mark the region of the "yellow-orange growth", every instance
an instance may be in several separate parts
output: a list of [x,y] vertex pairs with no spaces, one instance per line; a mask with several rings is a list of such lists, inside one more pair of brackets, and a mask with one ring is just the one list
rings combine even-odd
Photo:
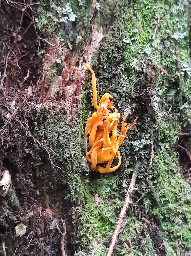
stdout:
[[[130,130],[136,123],[137,119],[135,119],[131,125],[127,126],[126,121],[127,116],[129,115],[130,111],[123,117],[122,123],[120,132],[118,132],[117,127],[119,123],[120,118],[120,114],[113,104],[112,97],[109,93],[105,93],[102,97],[98,106],[97,101],[96,78],[94,72],[89,65],[85,64],[86,69],[90,71],[92,75],[92,79],[93,105],[96,110],[88,120],[86,126],[85,135],[88,142],[88,151],[86,154],[86,158],[89,163],[92,170],[96,170],[101,173],[106,173],[113,172],[119,168],[121,164],[121,157],[120,153],[119,148],[126,136],[128,130]],[[118,163],[114,166],[112,165],[115,158],[118,158]]]

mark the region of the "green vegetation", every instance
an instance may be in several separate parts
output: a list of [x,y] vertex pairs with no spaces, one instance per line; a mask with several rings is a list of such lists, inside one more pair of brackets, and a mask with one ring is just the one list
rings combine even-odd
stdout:
[[87,0],[81,0],[83,1],[76,0],[66,1],[58,0],[54,0],[48,1],[42,0],[40,6],[38,10],[38,16],[36,19],[36,23],[39,30],[48,37],[52,38],[52,35],[57,35],[62,42],[67,46],[71,48],[75,47],[76,51],[79,51],[82,47],[84,40],[86,40],[86,37],[89,32],[88,28],[91,16],[91,9],[92,11],[91,1]]
[[152,192],[157,204],[157,208],[155,205],[153,212],[156,217],[160,219],[162,227],[165,237],[165,241],[177,254],[180,252],[180,248],[189,248],[191,240],[191,201],[190,196],[191,190],[190,186],[187,182],[182,180],[178,171],[178,164],[177,157],[174,153],[172,156],[171,150],[163,148],[160,151],[155,160],[153,167],[160,168],[160,176],[157,183]]
[[[188,49],[188,37],[187,18],[185,14],[187,2],[183,3],[147,1],[138,1],[132,5],[121,1],[113,9],[113,2],[107,3],[100,1],[100,8],[110,25],[107,36],[103,39],[98,52],[94,58],[94,63],[99,85],[99,96],[108,91],[113,95],[121,113],[130,107],[134,110],[134,114],[139,117],[137,128],[130,134],[123,146],[123,159],[127,158],[130,165],[124,174],[116,173],[115,177],[117,186],[113,189],[112,176],[101,177],[101,182],[105,187],[105,181],[109,179],[107,187],[110,192],[107,198],[101,196],[100,187],[98,194],[102,203],[97,210],[92,197],[97,193],[91,192],[91,200],[86,201],[85,208],[81,208],[82,221],[83,225],[81,233],[82,241],[87,249],[88,244],[92,245],[95,241],[103,245],[111,239],[110,235],[114,229],[118,214],[123,201],[125,189],[122,185],[128,186],[131,171],[139,169],[141,179],[138,184],[138,193],[134,198],[143,199],[144,208],[141,213],[149,220],[155,218],[159,224],[156,236],[151,238],[147,229],[140,233],[139,239],[134,239],[133,230],[140,231],[135,227],[144,225],[144,221],[133,218],[134,210],[128,212],[128,223],[120,237],[119,245],[116,249],[117,255],[127,255],[126,241],[132,250],[131,255],[155,255],[157,250],[154,239],[161,239],[164,244],[164,249],[168,255],[177,255],[181,250],[190,251],[191,237],[190,205],[188,196],[191,190],[187,182],[181,179],[179,172],[177,155],[173,149],[180,131],[190,120],[190,101],[191,91],[189,79],[190,73],[190,65]],[[114,215],[110,215],[109,222],[102,217],[102,213],[109,212],[113,208]],[[151,151],[153,144],[156,149],[155,156],[152,160],[152,167],[148,167],[152,157]],[[104,230],[100,228],[100,219],[104,219]],[[91,181],[91,185],[95,190],[98,185]],[[116,18],[110,24],[112,15]],[[92,216],[89,222],[87,216]],[[91,237],[91,227],[94,231]],[[125,165],[120,170],[123,172]],[[139,204],[134,208],[139,209]],[[100,255],[105,253],[104,249]]]
[[[84,129],[91,105],[89,98],[89,88],[83,93],[79,120],[72,125],[64,119],[64,113],[45,113],[46,119],[40,112],[37,129],[38,136],[47,148],[51,147],[53,151],[50,161],[54,163],[52,177],[60,185],[68,184],[67,190],[63,197],[74,204],[78,228],[77,237],[82,250],[74,255],[91,255],[102,256],[106,254],[124,198],[133,171],[137,170],[140,174],[137,183],[137,192],[134,198],[135,205],[127,212],[127,223],[123,227],[116,250],[116,255],[160,255],[162,249],[168,255],[179,255],[182,250],[186,253],[191,253],[191,206],[189,197],[191,189],[187,181],[182,180],[179,173],[178,157],[174,148],[180,130],[190,122],[191,112],[190,108],[191,86],[189,79],[191,74],[191,66],[188,50],[188,32],[186,11],[187,7],[187,1],[160,1],[148,0],[131,3],[122,0],[118,1],[100,1],[97,6],[96,15],[100,15],[106,34],[93,60],[93,66],[98,79],[98,91],[100,96],[107,91],[114,96],[115,103],[122,116],[130,107],[133,112],[130,120],[138,115],[138,123],[135,129],[130,132],[122,147],[123,164],[118,172],[106,175],[90,173],[84,157],[85,150],[84,135]],[[37,23],[39,28],[48,33],[59,31],[59,35],[65,44],[70,43],[80,48],[81,44],[76,40],[81,27],[84,27],[83,38],[87,33],[91,12],[90,1],[75,1],[65,2],[61,8],[61,1],[52,1],[48,7],[46,3],[41,7]],[[66,28],[70,23],[71,27],[67,32]],[[48,22],[53,19],[53,26]],[[61,32],[63,21],[65,27]],[[152,236],[152,228],[156,229]],[[162,241],[158,246],[157,241]],[[82,22],[78,22],[83,17]]]

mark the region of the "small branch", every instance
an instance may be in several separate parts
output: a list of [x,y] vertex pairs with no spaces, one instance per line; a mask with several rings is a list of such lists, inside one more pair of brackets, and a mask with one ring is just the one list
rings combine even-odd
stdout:
[[52,167],[55,167],[61,170],[62,170],[62,168],[54,164],[53,160],[51,155],[58,156],[60,156],[50,147],[49,147],[42,143],[36,138],[33,135],[30,131],[26,124],[22,124],[24,123],[18,118],[17,119],[17,114],[18,108],[11,111],[11,110],[10,108],[9,110],[7,106],[7,112],[8,112],[7,117],[7,119],[4,125],[0,130],[0,133],[3,134],[6,129],[5,129],[8,124],[10,124],[13,119],[17,121],[24,130],[26,133],[26,135],[31,137],[35,143],[36,143],[47,152],[49,161],[50,161]]
[[154,144],[152,140],[151,144],[150,157],[148,169],[150,169],[152,166],[155,155],[154,148]]
[[158,71],[165,74],[166,76],[170,77],[170,75],[162,66],[158,65],[153,65],[153,69],[156,71]]
[[4,70],[0,83],[0,89],[2,89],[4,84],[4,81],[7,76],[7,72],[6,74],[8,65],[8,60],[10,52],[9,52],[5,58],[4,69]]
[[20,85],[21,87],[23,85],[25,81],[29,78],[30,72],[29,68],[27,72],[27,73],[22,82]]
[[156,36],[160,22],[160,15],[157,19],[157,22],[152,36],[153,41],[155,41],[156,37]]
[[22,38],[23,36],[28,30],[33,23],[33,21],[31,21],[27,28],[25,30],[22,34]]
[[54,47],[57,45],[51,43],[47,40],[39,36],[38,35],[38,39],[39,39],[45,42],[51,46]]
[[60,244],[61,248],[61,255],[63,256],[67,256],[67,254],[65,250],[65,243],[66,229],[66,225],[65,221],[61,218],[62,223],[63,227],[63,230]]
[[58,155],[56,152],[55,153],[53,149],[48,147],[40,142],[39,140],[35,138],[29,130],[20,120],[16,118],[16,119],[20,124],[21,126],[25,131],[27,135],[33,138],[34,142],[35,142],[42,148],[47,152],[50,162],[53,168],[54,167],[55,167],[62,170],[62,168],[54,164],[51,157],[50,150],[54,155],[58,156]]
[[191,133],[185,133],[187,132],[183,133],[179,133],[178,135],[179,137],[182,136],[191,136]]
[[3,254],[3,256],[7,256],[5,244],[5,242],[2,242]]
[[135,173],[133,173],[132,177],[128,190],[126,194],[125,200],[118,219],[117,221],[115,230],[113,234],[111,243],[108,251],[107,256],[112,256],[113,251],[116,243],[117,241],[118,236],[120,232],[122,223],[125,216],[127,210],[129,206],[132,202],[131,197],[132,199],[132,194],[135,189],[135,183],[137,178],[137,174]]
[[12,6],[13,7],[18,9],[22,11],[25,11],[26,9],[31,7],[32,6],[36,5],[40,5],[40,2],[36,2],[28,4],[23,3],[19,3],[15,1],[10,0],[6,0],[7,4]]

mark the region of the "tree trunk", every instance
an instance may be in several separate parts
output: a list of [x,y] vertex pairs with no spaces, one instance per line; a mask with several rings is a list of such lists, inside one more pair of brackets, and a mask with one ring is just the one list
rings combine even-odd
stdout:
[[[190,1],[158,1],[148,0],[127,1],[123,0],[107,1],[72,0],[67,2],[59,0],[38,2],[34,0],[16,1],[1,0],[0,5],[0,45],[1,49],[0,82],[0,138],[0,255],[57,255],[74,256],[85,255],[89,256],[118,255],[191,255],[191,208],[190,199],[191,187],[191,82],[190,39]],[[98,105],[103,94],[108,93],[112,95],[114,104],[121,117],[116,133],[121,130],[122,118],[131,109],[131,113],[126,121],[130,125],[136,117],[138,122],[128,133],[119,149],[122,157],[122,165],[114,172],[105,174],[92,170],[86,158],[89,142],[85,136],[85,129],[88,118],[96,111],[92,104],[92,94],[91,75],[85,70],[83,63],[89,64],[94,71],[97,81]],[[127,210],[124,202],[132,176],[136,171],[137,175],[132,201]],[[116,235],[115,229],[121,209],[123,213]],[[112,250],[108,251],[112,241]],[[112,164],[116,165],[117,157]]]

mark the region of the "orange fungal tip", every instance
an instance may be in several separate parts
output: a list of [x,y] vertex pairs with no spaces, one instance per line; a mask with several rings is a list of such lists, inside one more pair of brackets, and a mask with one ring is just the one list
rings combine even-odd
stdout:
[[87,69],[91,68],[90,67],[88,64],[84,63],[83,62],[83,66]]

